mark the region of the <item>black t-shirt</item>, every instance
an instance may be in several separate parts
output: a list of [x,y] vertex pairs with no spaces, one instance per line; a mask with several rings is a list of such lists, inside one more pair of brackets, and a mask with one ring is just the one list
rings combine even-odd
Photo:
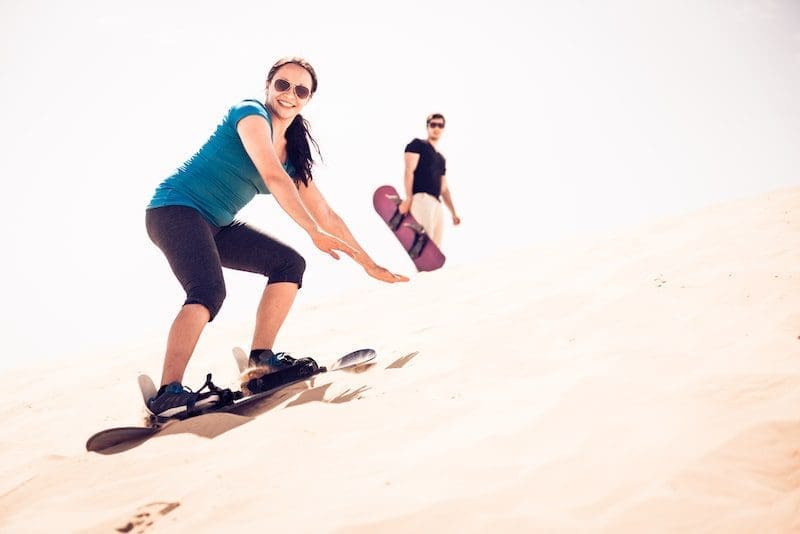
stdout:
[[442,176],[446,174],[446,164],[444,156],[435,150],[435,148],[429,143],[415,137],[405,148],[405,152],[415,153],[420,155],[419,161],[414,172],[413,191],[415,194],[420,192],[427,193],[438,199],[441,194]]

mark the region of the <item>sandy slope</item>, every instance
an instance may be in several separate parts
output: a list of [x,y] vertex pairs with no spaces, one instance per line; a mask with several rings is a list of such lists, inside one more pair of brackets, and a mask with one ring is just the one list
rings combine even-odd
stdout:
[[[120,348],[105,367],[90,364],[101,354],[55,368],[31,368],[6,373],[8,383],[26,382],[31,399],[22,401],[7,387],[0,394],[0,530],[9,532],[50,531],[211,532],[254,525],[294,532],[526,532],[597,531],[620,532],[800,532],[800,187],[723,205],[612,236],[520,251],[480,264],[419,275],[407,286],[379,286],[356,298],[343,297],[295,310],[282,336],[285,345],[330,359],[351,349],[369,345],[379,352],[378,364],[361,374],[330,373],[244,416],[218,414],[174,425],[160,436],[116,455],[84,453],[84,439],[100,428],[137,422],[136,373],[160,369],[160,339]],[[250,326],[215,325],[228,341],[206,342],[190,365],[190,384],[211,368],[222,383],[236,378],[229,345],[248,343]]]

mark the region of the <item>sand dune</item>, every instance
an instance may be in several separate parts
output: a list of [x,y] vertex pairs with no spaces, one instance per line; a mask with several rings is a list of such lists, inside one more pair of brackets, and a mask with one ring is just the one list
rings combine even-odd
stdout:
[[[104,355],[6,372],[7,383],[26,383],[27,399],[5,387],[0,404],[0,530],[6,532],[216,532],[240,528],[305,532],[800,532],[800,187],[707,208],[700,212],[609,235],[517,251],[485,262],[420,274],[407,286],[371,286],[364,294],[343,296],[295,309],[282,336],[285,346],[330,360],[347,351],[368,346],[378,351],[378,363],[362,374],[326,373],[243,415],[215,414],[176,424],[146,442],[106,455],[84,452],[85,438],[101,428],[138,423],[141,409],[135,374],[160,369],[161,339],[118,348],[112,358]],[[209,369],[219,382],[232,383],[237,375],[229,349],[248,343],[250,324],[214,326],[226,335],[204,342],[190,366],[188,383],[200,382]]]

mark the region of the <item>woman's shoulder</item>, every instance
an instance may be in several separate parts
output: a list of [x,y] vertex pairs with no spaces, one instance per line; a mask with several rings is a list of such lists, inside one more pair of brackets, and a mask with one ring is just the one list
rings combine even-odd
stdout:
[[265,116],[269,116],[269,112],[263,103],[255,99],[243,99],[233,104],[228,111],[231,113],[245,111],[255,114],[260,114]]
[[228,111],[228,121],[235,125],[243,118],[252,115],[258,115],[264,117],[271,126],[271,117],[268,110],[263,103],[255,99],[244,99],[232,105]]

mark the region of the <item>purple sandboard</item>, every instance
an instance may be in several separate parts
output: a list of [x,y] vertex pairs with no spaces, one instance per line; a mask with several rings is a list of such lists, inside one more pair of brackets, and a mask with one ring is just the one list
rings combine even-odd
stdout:
[[[418,233],[411,227],[419,227],[417,221],[408,213],[400,219],[399,225],[393,232],[414,263],[418,271],[432,271],[442,267],[445,261],[445,257],[433,241],[424,237],[427,241],[415,258],[412,254],[412,250],[418,237]],[[391,230],[392,227],[390,223],[397,214],[400,198],[395,188],[389,185],[385,185],[378,188],[373,195],[373,204],[376,211]]]

